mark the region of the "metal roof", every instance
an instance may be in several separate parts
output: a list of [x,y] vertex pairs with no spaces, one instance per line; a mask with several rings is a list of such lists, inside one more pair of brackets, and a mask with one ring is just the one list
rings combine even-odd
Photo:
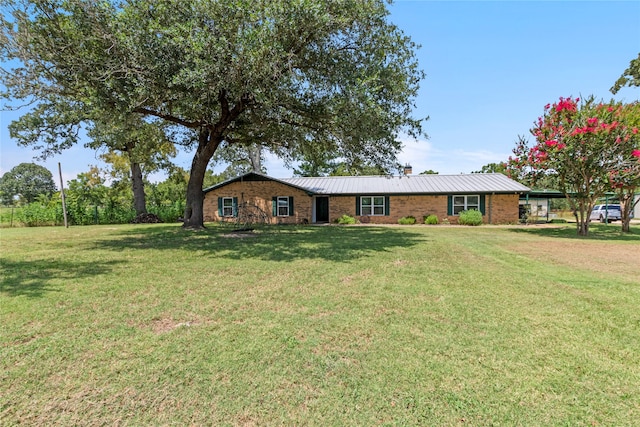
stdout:
[[448,175],[430,174],[424,175],[388,176],[348,176],[326,177],[302,177],[278,179],[281,181],[297,187],[305,189],[315,194],[335,195],[340,194],[440,194],[463,193],[528,193],[529,188],[499,173],[490,173],[488,174],[470,174]]
[[449,194],[456,193],[460,194],[479,193],[529,193],[529,188],[499,173],[491,173],[446,175],[433,174],[425,175],[387,176],[351,176],[317,177],[273,178],[259,173],[251,172],[245,175],[239,176],[205,189],[205,193],[234,182],[243,181],[263,181],[270,180],[294,187],[312,194],[325,195],[367,195],[416,194]]

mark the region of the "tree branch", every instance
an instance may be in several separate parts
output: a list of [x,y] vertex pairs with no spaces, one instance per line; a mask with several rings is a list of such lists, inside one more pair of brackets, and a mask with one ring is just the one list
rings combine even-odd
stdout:
[[193,129],[198,128],[206,124],[202,121],[189,121],[181,119],[175,116],[169,114],[165,114],[157,111],[142,107],[138,107],[133,110],[133,112],[142,114],[149,115],[160,118],[164,120],[184,126],[188,128]]

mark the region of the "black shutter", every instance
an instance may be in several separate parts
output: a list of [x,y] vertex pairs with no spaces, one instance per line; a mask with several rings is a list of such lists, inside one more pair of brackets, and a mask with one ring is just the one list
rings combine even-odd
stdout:
[[273,196],[272,199],[272,214],[275,218],[277,215],[277,196]]
[[453,216],[453,197],[452,195],[448,195],[447,204],[447,215],[451,216],[452,214]]
[[238,217],[238,199],[237,197],[233,197],[232,202],[232,207],[233,215],[234,217]]
[[356,205],[355,210],[355,214],[356,216],[360,216],[361,215],[360,200],[360,196],[356,196],[355,199]]
[[483,216],[484,214],[485,216],[486,207],[486,203],[485,196],[483,193],[481,196],[480,194],[479,206],[480,204],[479,209]]
[[289,196],[289,216],[294,216],[294,200],[293,196]]
[[390,198],[389,196],[385,196],[385,203],[384,214],[385,216],[389,216],[390,214]]
[[218,216],[221,217],[223,216],[223,204],[222,197],[218,197]]

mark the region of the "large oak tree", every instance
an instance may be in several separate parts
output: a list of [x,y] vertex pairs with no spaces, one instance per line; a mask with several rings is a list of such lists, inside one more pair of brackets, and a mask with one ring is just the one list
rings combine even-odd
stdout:
[[[308,146],[318,144],[346,159],[389,167],[401,147],[398,136],[401,131],[416,137],[421,132],[420,121],[411,115],[422,74],[414,55],[415,44],[389,21],[385,2],[377,0],[158,0],[101,1],[57,0],[20,2],[9,0],[13,18],[3,21],[3,58],[19,60],[21,65],[4,73],[8,96],[37,102],[39,106],[69,105],[70,110],[117,111],[161,119],[176,126],[174,143],[192,144],[194,152],[186,198],[185,228],[203,227],[203,179],[210,159],[223,141],[232,146],[236,142],[256,141],[284,158],[294,158]],[[66,144],[65,135],[56,135],[41,127],[45,150]]]

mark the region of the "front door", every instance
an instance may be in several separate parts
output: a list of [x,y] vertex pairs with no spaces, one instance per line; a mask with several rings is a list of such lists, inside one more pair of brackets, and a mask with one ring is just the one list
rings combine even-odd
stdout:
[[315,197],[315,222],[319,223],[324,222],[329,222],[329,197]]

